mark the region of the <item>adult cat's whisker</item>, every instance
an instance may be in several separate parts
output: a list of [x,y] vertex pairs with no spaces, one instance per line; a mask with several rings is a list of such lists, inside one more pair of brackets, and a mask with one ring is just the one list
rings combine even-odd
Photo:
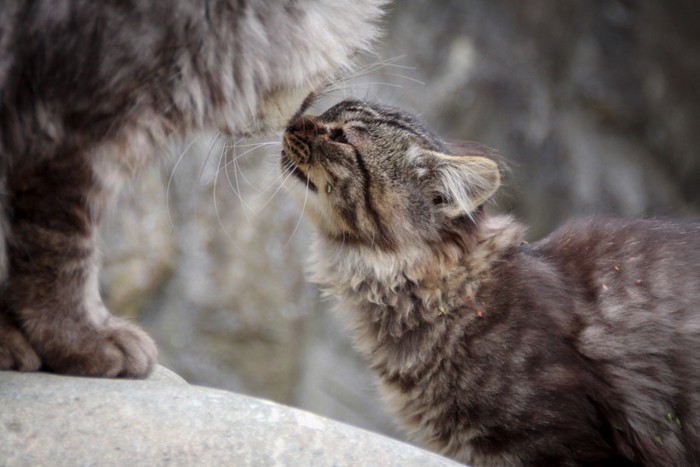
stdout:
[[399,55],[394,57],[373,62],[370,63],[358,69],[344,78],[344,80],[351,80],[380,70],[385,68],[414,69],[414,67],[398,64],[399,61],[405,59],[406,55]]
[[351,83],[342,83],[327,90],[327,94],[331,95],[336,93],[340,93],[341,99],[344,100],[350,98],[354,95],[358,94],[358,91],[364,90],[364,92],[375,91],[379,88],[405,89],[405,85],[394,83],[379,81],[355,81]]
[[404,89],[405,85],[394,83],[379,81],[365,81],[367,82],[362,82],[354,84],[354,87],[367,87],[374,86],[378,87],[382,86],[400,89]]
[[393,76],[399,78],[407,80],[425,87],[426,83],[424,82],[419,80],[403,74],[387,72],[385,74],[389,76]]
[[[359,84],[359,78],[369,75],[385,68],[395,68],[409,70],[414,70],[414,67],[393,63],[396,61],[402,60],[405,56],[401,55],[396,57],[371,63],[357,70],[353,73],[337,81],[332,85],[328,87],[324,90],[323,94],[327,94],[339,91],[346,90]],[[406,77],[407,79],[412,80],[412,78]],[[418,83],[423,84],[422,82],[418,81]],[[398,76],[402,75],[396,74]]]

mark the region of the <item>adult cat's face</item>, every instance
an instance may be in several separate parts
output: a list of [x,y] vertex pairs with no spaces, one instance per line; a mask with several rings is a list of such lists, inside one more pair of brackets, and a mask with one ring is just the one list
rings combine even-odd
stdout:
[[350,100],[338,104],[319,116],[302,116],[291,122],[285,134],[281,168],[293,175],[290,190],[305,205],[305,209],[325,235],[347,243],[358,243],[385,250],[394,251],[417,242],[423,243],[438,240],[444,227],[456,218],[468,216],[494,193],[499,183],[499,169],[492,160],[474,155],[456,156],[449,154],[444,143],[412,115],[394,108]]

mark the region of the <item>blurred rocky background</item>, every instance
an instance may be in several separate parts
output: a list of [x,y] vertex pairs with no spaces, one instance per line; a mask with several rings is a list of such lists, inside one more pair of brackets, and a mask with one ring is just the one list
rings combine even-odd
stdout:
[[[513,172],[495,209],[511,212],[529,225],[532,239],[541,237],[569,217],[597,214],[623,216],[668,216],[698,219],[700,197],[700,3],[696,0],[528,0],[398,0],[392,5],[386,23],[386,37],[355,78],[339,84],[316,108],[317,112],[348,94],[412,109],[449,141],[476,140],[499,149],[513,164]],[[304,278],[304,261],[311,232],[298,207],[283,193],[278,173],[279,135],[273,135],[259,149],[251,141],[226,141],[216,135],[201,135],[171,149],[167,162],[146,172],[125,191],[102,228],[103,288],[111,309],[140,321],[159,343],[161,363],[191,382],[267,398],[401,438],[379,400],[372,378],[354,352],[340,317],[328,312],[330,306]]]

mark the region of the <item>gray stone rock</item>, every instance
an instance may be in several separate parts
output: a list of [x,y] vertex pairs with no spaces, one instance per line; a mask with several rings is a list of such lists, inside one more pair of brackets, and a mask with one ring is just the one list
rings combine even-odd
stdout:
[[269,402],[219,390],[188,385],[183,379],[159,366],[152,377],[144,381],[63,377],[44,373],[0,372],[0,466],[89,466],[166,465],[307,466],[343,465],[365,466],[447,466],[456,464],[439,456],[379,435],[355,428],[299,410]]

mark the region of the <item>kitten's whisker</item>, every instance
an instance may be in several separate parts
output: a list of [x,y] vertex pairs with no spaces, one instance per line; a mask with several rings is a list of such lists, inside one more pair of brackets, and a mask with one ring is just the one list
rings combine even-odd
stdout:
[[[221,154],[219,158],[219,164],[212,178],[216,186],[217,180],[221,171],[224,171],[227,179],[228,185],[233,193],[236,194],[247,220],[249,220],[249,215],[247,214],[253,210],[249,206],[245,201],[239,184],[236,182],[235,187],[228,170],[229,165],[234,164],[234,173],[237,168],[235,164],[236,157],[234,153],[240,139],[231,143],[223,145]],[[233,149],[233,155],[230,161],[228,159],[229,149]],[[211,179],[207,184],[212,183]]]
[[[235,187],[231,179],[229,171],[229,166],[230,162],[226,160],[228,158],[228,154],[224,160],[224,165],[218,170],[223,170],[227,179],[227,183],[231,190],[238,198],[242,209],[247,220],[248,219],[247,212],[247,207],[239,187]],[[232,159],[235,158],[235,146],[233,146],[233,154]],[[237,168],[234,162],[234,173]]]
[[287,167],[283,168],[282,173],[277,177],[276,181],[282,179],[281,183],[277,187],[273,193],[267,198],[259,209],[255,211],[255,215],[256,215],[263,211],[281,190],[284,186],[288,179],[293,175],[292,168],[292,164],[288,162]]
[[[263,207],[267,205],[280,189],[288,177],[291,173],[291,166],[283,168],[281,172],[272,180],[259,190],[262,195],[268,193],[272,190],[274,190],[270,196],[265,200]],[[256,215],[261,210],[259,209],[255,211]]]
[[[234,150],[234,154],[238,143],[240,139],[233,142],[226,142],[222,147],[222,153],[227,152],[232,149]],[[224,165],[221,164],[221,157],[219,163],[217,167],[216,172],[212,177],[207,183],[208,184],[212,182],[215,176],[218,176],[218,172],[229,165],[229,162],[227,162],[228,157],[224,159]]]
[[[220,215],[218,207],[217,198],[217,185],[219,170],[217,170],[214,177],[212,192],[214,209],[217,220],[219,224],[227,238],[228,238],[233,244],[234,240],[225,227]],[[225,147],[223,147],[219,159],[219,165],[221,165],[222,158],[224,158],[226,153]]]
[[267,192],[277,186],[276,190],[279,190],[279,185],[278,183],[285,175],[284,171],[289,170],[293,164],[289,163],[288,162],[288,167],[285,169],[274,178],[276,179],[271,180],[262,190],[263,193]]
[[[203,163],[197,178],[197,181],[200,182],[202,178],[204,171],[206,167],[209,162],[209,159],[215,145],[218,141],[221,134],[219,133],[218,132],[217,136],[212,142],[207,152],[207,154],[204,162]],[[208,184],[212,181],[210,181],[205,184]]]
[[235,188],[233,182],[230,177],[228,170],[229,169],[225,169],[226,174],[229,185],[238,198],[245,217],[246,221],[250,221],[251,216],[250,216],[253,212],[253,210],[244,199],[241,185],[239,181],[239,171],[241,171],[240,167],[237,162],[237,159],[235,155],[235,148],[234,150],[234,155],[232,158],[233,172],[234,170]]
[[[193,137],[191,142],[184,148],[173,167],[170,173],[166,187],[166,191],[165,195],[166,201],[166,209],[168,217],[168,220],[171,226],[175,226],[172,217],[172,213],[170,203],[170,191],[173,180],[177,169],[182,161],[189,150],[199,138]],[[218,132],[214,140],[216,141],[220,135]]]
[[266,142],[262,143],[258,143],[254,145],[243,146],[236,144],[229,149],[234,149],[234,153],[237,148],[242,147],[247,147],[249,148],[242,153],[235,155],[231,162],[237,161],[239,159],[243,157],[251,152],[256,150],[264,146],[268,145],[279,144],[278,142]]
[[242,180],[250,187],[256,191],[256,192],[261,193],[264,191],[262,190],[252,182],[249,179],[245,174],[240,165],[238,162],[238,158],[237,158],[233,161],[234,163],[234,167],[240,172]]
[[302,209],[297,222],[294,229],[289,238],[282,249],[283,253],[291,242],[299,227],[300,226],[304,216],[305,206],[306,206],[308,197],[310,180],[307,175],[307,180],[305,192],[304,201],[302,207]]
[[236,144],[235,146],[239,148],[245,148],[252,147],[255,149],[263,146],[280,144],[279,143],[278,141],[268,141],[266,142],[262,142],[247,144]]
[[[249,149],[240,154],[236,155],[235,152],[237,147],[243,147],[235,143],[234,146],[229,146],[229,149],[233,149],[234,155],[231,160],[226,162],[222,169],[226,170],[230,164],[236,165],[238,160],[249,153],[258,149],[262,147],[267,146],[279,144],[279,143],[275,141],[273,142],[266,142],[243,146],[244,147],[249,147]],[[264,192],[268,188],[262,189],[258,186],[250,181],[244,174],[239,165],[237,169],[241,171],[241,176],[246,183],[246,184],[260,193]],[[230,178],[227,171],[227,177],[230,181]]]

